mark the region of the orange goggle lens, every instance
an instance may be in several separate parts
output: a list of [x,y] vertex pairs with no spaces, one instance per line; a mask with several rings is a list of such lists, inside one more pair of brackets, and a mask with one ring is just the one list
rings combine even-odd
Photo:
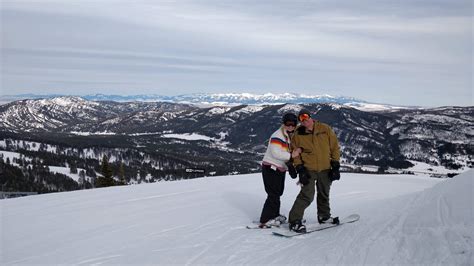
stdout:
[[310,115],[308,114],[300,114],[298,118],[300,122],[302,122],[309,119],[310,117]]

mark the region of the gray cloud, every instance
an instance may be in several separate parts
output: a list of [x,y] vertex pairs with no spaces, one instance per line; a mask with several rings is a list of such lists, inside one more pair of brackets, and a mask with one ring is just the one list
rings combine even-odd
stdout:
[[32,1],[5,1],[1,7],[2,35],[2,94],[36,92],[67,93],[69,89],[77,94],[98,92],[128,94],[143,93],[172,94],[198,92],[295,92],[311,94],[322,93],[351,96],[373,101],[417,105],[472,105],[472,3],[468,1],[258,1],[145,1],[135,2],[104,0],[97,2]]

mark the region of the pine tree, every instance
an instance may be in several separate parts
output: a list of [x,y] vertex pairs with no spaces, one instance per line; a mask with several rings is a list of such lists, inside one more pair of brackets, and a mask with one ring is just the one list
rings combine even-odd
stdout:
[[84,170],[81,170],[79,173],[79,178],[78,182],[80,186],[80,187],[84,189],[85,187],[86,180],[85,177],[86,175]]
[[102,159],[101,169],[102,177],[98,177],[96,180],[96,185],[97,187],[101,187],[114,186],[115,184],[114,179],[113,181],[112,175],[113,171],[108,162],[108,159],[106,155],[104,155]]
[[109,164],[108,159],[106,155],[104,155],[102,159],[101,172],[104,178],[111,178],[112,176],[112,170]]
[[70,168],[70,173],[73,174],[77,174],[78,172],[78,170],[76,165],[74,162],[69,164]]
[[85,178],[86,175],[84,170],[82,170],[79,172],[79,176],[82,178]]
[[123,162],[121,162],[119,167],[119,171],[118,174],[120,182],[122,185],[126,185],[125,174],[124,166]]

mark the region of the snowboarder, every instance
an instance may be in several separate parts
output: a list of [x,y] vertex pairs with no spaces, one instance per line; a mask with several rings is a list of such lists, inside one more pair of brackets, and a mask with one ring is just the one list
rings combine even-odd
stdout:
[[337,137],[330,126],[319,121],[312,119],[310,112],[306,109],[302,109],[297,116],[300,123],[292,138],[292,143],[293,147],[301,148],[302,152],[293,162],[299,178],[299,182],[301,189],[289,213],[289,222],[290,230],[298,232],[305,232],[306,228],[302,221],[305,209],[309,206],[314,199],[315,193],[317,189],[317,214],[319,223],[337,223],[339,219],[331,217],[329,198],[330,187],[333,180],[339,179],[339,166],[340,152]]
[[265,190],[268,195],[264,204],[260,218],[260,228],[268,228],[286,222],[286,217],[280,214],[280,198],[284,190],[285,174],[288,169],[295,179],[297,174],[291,163],[289,164],[290,159],[298,157],[300,154],[301,150],[291,151],[290,141],[297,124],[297,117],[293,112],[283,114],[281,127],[272,134],[268,143],[267,149],[262,162],[262,173]]

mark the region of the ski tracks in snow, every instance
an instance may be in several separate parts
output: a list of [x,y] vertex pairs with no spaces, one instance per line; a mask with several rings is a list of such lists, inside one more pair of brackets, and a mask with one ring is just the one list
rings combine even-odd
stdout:
[[241,242],[243,236],[235,236],[235,230],[222,230],[222,224],[231,224],[228,222],[233,220],[231,216],[224,216],[209,222],[200,224],[199,226],[195,227],[190,231],[189,236],[192,239],[202,239],[201,250],[189,258],[185,263],[185,265],[189,265],[204,264],[211,263],[208,259],[213,258],[212,263],[216,263],[215,259],[221,264],[228,264],[228,262],[222,260],[226,258],[219,258],[219,255],[226,252],[219,252],[231,250]]
[[181,192],[156,195],[144,197],[129,199],[118,203],[120,204],[133,202],[147,200],[159,198],[171,197],[179,195],[183,195],[183,194],[187,195],[188,194],[198,192],[203,190],[197,189],[199,190],[193,190]]
[[[399,198],[389,199],[372,206],[369,212],[373,212],[374,216],[361,215],[361,219],[352,230],[346,230],[338,232],[336,238],[343,238],[341,242],[330,243],[339,245],[344,251],[336,260],[337,264],[372,264],[376,265],[397,264],[427,264],[444,265],[448,264],[465,265],[472,265],[472,225],[463,225],[462,221],[456,220],[456,216],[453,212],[453,206],[452,197],[439,192],[440,193],[418,193]],[[327,263],[333,263],[329,257]],[[348,235],[343,235],[344,231]]]
[[77,263],[77,265],[100,265],[106,262],[119,257],[121,257],[124,255],[107,255],[109,256],[98,257],[82,261]]

